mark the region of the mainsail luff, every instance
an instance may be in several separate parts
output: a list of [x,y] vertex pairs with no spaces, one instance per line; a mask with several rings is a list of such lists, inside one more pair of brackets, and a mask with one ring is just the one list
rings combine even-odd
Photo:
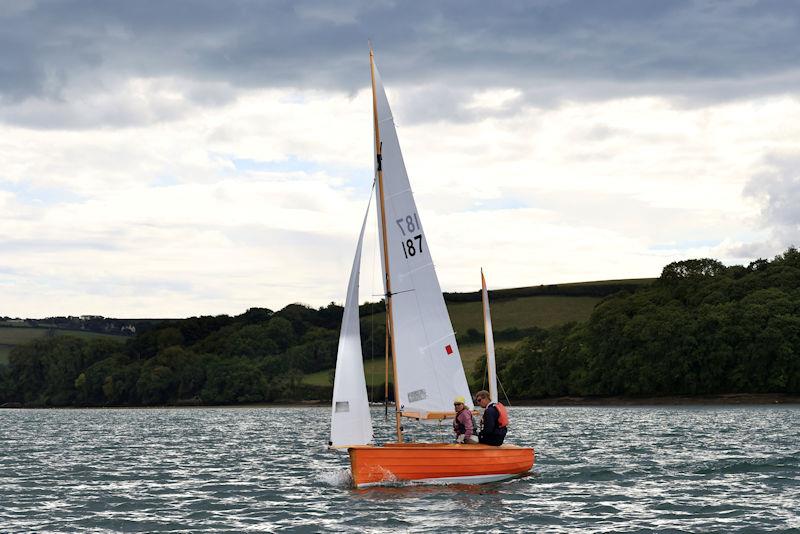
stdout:
[[[453,329],[435,271],[419,214],[411,191],[390,108],[377,68],[371,55],[373,91],[374,124],[376,129],[376,171],[378,175],[381,202],[377,203],[381,225],[380,238],[384,253],[382,257],[387,298],[387,312],[391,310],[390,321],[396,406],[400,413],[423,417],[435,414],[452,413],[452,399],[459,396],[471,399]],[[467,404],[472,408],[471,400]]]
[[[384,276],[384,284],[386,303],[386,328],[387,342],[386,347],[388,364],[388,356],[389,340],[391,343],[395,404],[396,426],[396,437],[398,442],[403,442],[399,395],[398,377],[394,331],[393,326],[391,276],[390,276],[387,232],[385,214],[385,197],[382,164],[382,145],[377,104],[376,75],[373,51],[370,47],[370,68],[373,102],[373,118],[375,141],[375,169],[377,177],[378,193],[379,202],[376,203],[376,207],[379,211],[380,232],[382,248],[382,260]],[[388,366],[387,367],[387,385],[388,383]]]
[[361,255],[367,219],[370,205],[368,205],[361,229],[349,280],[337,352],[337,357],[331,411],[331,429],[329,445],[336,447],[367,444],[373,440],[373,431],[366,386],[361,346],[359,313],[358,306]]
[[485,343],[487,362],[488,383],[491,402],[498,403],[497,381],[495,357],[495,348],[494,343],[490,309],[489,305],[487,288],[483,271],[481,268],[482,291],[481,289],[484,321]]

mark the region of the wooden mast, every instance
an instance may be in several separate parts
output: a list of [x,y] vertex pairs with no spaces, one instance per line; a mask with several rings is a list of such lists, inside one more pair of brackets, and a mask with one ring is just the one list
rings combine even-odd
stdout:
[[483,271],[481,267],[482,293],[482,304],[484,319],[485,347],[486,351],[486,365],[489,385],[490,399],[492,402],[496,402],[499,398],[497,394],[497,390],[496,379],[492,371],[492,367],[489,360],[489,347],[490,337],[494,334],[490,331],[487,319],[489,317],[488,300],[488,292]]
[[[383,256],[385,272],[387,334],[390,338],[393,367],[393,374],[395,406],[397,443],[403,442],[403,435],[402,431],[399,394],[395,344],[393,329],[392,302],[392,295],[389,262],[388,245],[388,239],[385,214],[385,197],[383,183],[382,156],[382,148],[377,108],[377,102],[374,59],[374,53],[370,45],[370,68],[373,102],[373,116],[375,140],[375,149],[377,165],[377,178],[381,217],[380,223],[383,246]],[[386,373],[388,379],[388,367]],[[387,342],[387,350],[389,346]]]

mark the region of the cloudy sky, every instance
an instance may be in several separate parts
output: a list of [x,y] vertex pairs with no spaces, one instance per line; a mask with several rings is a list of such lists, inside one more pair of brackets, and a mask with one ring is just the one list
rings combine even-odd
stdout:
[[[358,230],[372,182],[372,125],[367,42],[371,38],[394,112],[405,159],[443,290],[477,290],[481,265],[492,288],[658,275],[666,262],[709,256],[730,264],[771,257],[798,241],[800,186],[800,7],[795,1],[595,1],[485,2],[54,1],[19,0],[0,3],[0,315],[28,317],[87,314],[121,317],[169,317],[242,312],[255,305],[278,309],[293,301],[318,306],[343,299]],[[377,291],[373,254],[366,252],[362,301]]]

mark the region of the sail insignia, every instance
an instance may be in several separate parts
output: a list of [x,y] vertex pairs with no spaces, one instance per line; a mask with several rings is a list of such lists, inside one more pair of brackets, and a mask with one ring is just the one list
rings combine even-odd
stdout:
[[426,390],[422,389],[412,391],[408,393],[408,397],[409,403],[419,402],[427,398]]

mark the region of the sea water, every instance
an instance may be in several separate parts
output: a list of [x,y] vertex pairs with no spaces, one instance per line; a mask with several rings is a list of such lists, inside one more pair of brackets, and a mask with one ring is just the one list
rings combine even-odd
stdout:
[[[326,451],[329,409],[321,407],[39,410],[0,410],[0,532],[395,532],[741,532],[800,531],[800,406],[718,407],[511,407],[509,442],[536,448],[536,463],[531,475],[516,480],[479,486],[461,485],[423,486],[404,484],[361,490],[351,489],[346,454]],[[449,425],[407,424],[407,437],[415,439],[451,439]],[[378,440],[390,439],[395,426],[377,406],[373,412]]]

